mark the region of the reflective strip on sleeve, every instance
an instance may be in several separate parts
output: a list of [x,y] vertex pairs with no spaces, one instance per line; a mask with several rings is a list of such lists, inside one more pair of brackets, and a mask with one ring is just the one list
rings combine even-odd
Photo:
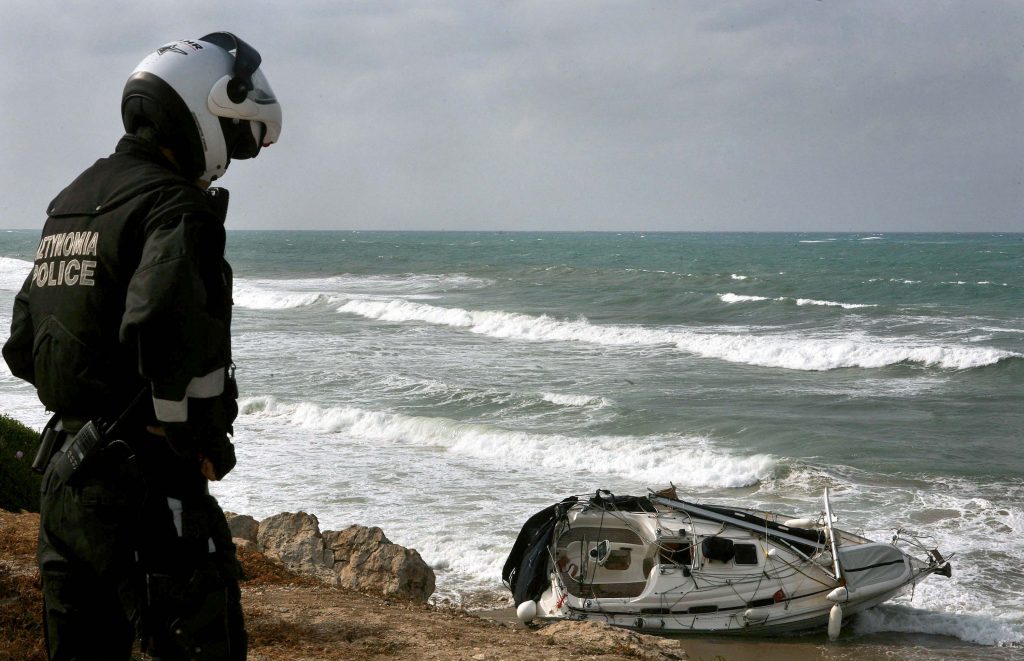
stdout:
[[188,418],[188,412],[187,397],[179,401],[162,399],[153,396],[153,400],[154,410],[158,421],[171,423],[178,422],[186,422]]
[[209,398],[218,396],[222,394],[224,390],[225,380],[225,370],[222,366],[204,376],[193,378],[190,382],[186,390],[186,397],[205,398]]
[[204,399],[219,396],[224,392],[225,380],[225,370],[222,366],[204,376],[193,378],[188,385],[186,391],[186,396],[180,400],[170,400],[153,397],[153,404],[158,421],[171,423],[178,422],[186,422],[188,418],[188,397]]

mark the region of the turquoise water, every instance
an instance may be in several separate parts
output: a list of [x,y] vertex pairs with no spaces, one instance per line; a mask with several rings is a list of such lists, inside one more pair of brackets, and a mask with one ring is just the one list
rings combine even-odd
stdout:
[[[381,525],[393,541],[418,548],[439,574],[439,598],[479,607],[505,603],[498,578],[505,555],[526,515],[566,495],[606,488],[628,494],[674,482],[689,498],[815,513],[824,487],[830,486],[842,526],[885,540],[895,527],[906,526],[956,557],[953,579],[928,579],[913,596],[859,618],[854,631],[866,640],[883,632],[948,635],[1011,653],[1024,643],[1024,449],[1024,235],[255,232],[230,232],[228,253],[236,272],[235,354],[243,393],[238,469],[214,490],[226,508],[262,516],[284,510],[315,511],[326,529],[357,523]],[[6,335],[14,293],[27,271],[37,236],[30,232],[0,233],[0,323]],[[33,424],[45,418],[31,391],[0,368],[0,403]]]

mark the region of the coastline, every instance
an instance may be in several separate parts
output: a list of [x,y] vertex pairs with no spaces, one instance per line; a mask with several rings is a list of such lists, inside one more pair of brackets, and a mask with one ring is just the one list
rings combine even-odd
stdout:
[[[922,660],[1024,659],[1024,649],[976,646],[945,636],[899,633],[847,635],[830,644],[823,632],[784,638],[748,638],[717,636],[658,637],[592,623],[556,622],[529,629],[518,623],[512,608],[476,612],[378,596],[335,587],[291,571],[256,550],[241,547],[238,553],[247,577],[242,583],[243,602],[250,639],[250,657],[253,661],[409,659],[493,661],[585,659],[595,661],[699,659],[706,661],[787,661],[794,659],[845,661],[900,658]],[[42,629],[38,617],[41,599],[34,555],[39,515],[25,512],[16,514],[0,510],[0,638],[0,661],[32,661],[46,659],[42,647]]]
[[[562,623],[534,630],[454,608],[444,608],[402,599],[385,598],[336,587],[290,571],[257,551],[240,547],[239,556],[246,577],[241,584],[251,661],[365,661],[373,659],[463,659],[472,661],[533,659],[552,661],[564,659],[673,661],[688,658],[680,643],[596,625]],[[44,661],[40,584],[34,556],[39,514],[0,512],[0,661]]]

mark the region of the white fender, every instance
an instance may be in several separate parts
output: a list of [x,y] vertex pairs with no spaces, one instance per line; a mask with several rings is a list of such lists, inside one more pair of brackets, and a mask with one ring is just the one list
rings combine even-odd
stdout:
[[804,518],[797,518],[795,519],[790,519],[783,522],[784,526],[792,528],[805,529],[813,529],[818,527],[817,521],[812,519]]
[[828,628],[828,636],[831,641],[835,641],[838,637],[841,629],[843,614],[841,606],[838,603],[833,605],[829,613]]
[[769,610],[766,608],[750,608],[744,611],[743,616],[747,624],[760,624],[766,622],[770,614]]
[[517,607],[516,612],[518,619],[525,625],[530,623],[536,618],[538,610],[537,602],[532,600],[528,600],[523,602]]
[[826,597],[830,601],[837,603],[849,601],[849,593],[848,588],[843,585],[832,590]]

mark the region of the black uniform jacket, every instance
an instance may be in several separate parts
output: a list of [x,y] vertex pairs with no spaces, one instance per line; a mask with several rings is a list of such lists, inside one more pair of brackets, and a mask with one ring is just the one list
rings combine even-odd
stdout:
[[166,422],[187,421],[189,397],[205,398],[221,396],[231,359],[229,341],[231,272],[224,259],[226,192],[220,188],[205,192],[183,177],[153,144],[132,136],[124,136],[111,156],[98,160],[51,202],[32,270],[16,298],[10,336],[2,353],[14,375],[33,383],[45,408],[67,416],[90,418],[115,416],[147,385],[151,386],[156,419]]

